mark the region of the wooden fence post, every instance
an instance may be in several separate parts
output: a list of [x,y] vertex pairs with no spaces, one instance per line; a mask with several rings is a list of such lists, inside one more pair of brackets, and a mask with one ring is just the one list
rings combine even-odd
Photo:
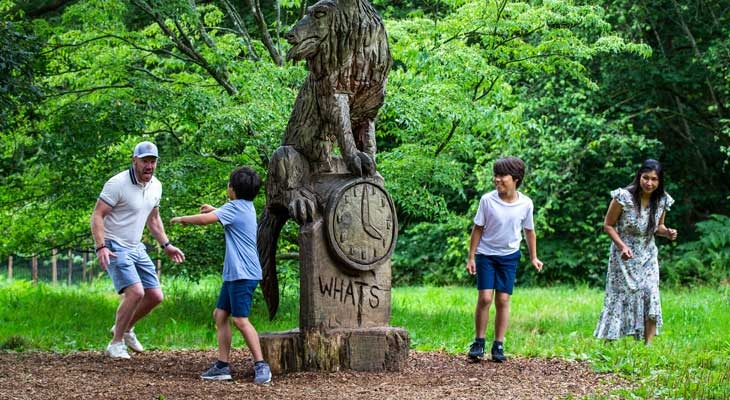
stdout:
[[67,264],[68,268],[67,285],[70,286],[72,285],[72,276],[73,260],[73,256],[72,251],[70,248],[68,251],[68,262]]
[[9,255],[8,260],[8,279],[9,281],[12,280],[13,276],[13,256],[11,255]]
[[37,284],[38,278],[38,271],[37,256],[35,253],[32,257],[32,282],[33,284]]
[[54,248],[52,251],[52,285],[56,287],[58,274],[57,265],[57,249]]
[[82,282],[86,282],[87,280],[87,254],[86,252],[82,252]]

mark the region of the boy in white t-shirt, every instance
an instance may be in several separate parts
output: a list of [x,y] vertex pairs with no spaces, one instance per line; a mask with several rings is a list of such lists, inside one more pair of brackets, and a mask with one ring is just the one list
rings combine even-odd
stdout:
[[525,173],[525,163],[517,157],[505,157],[497,160],[493,168],[493,179],[496,189],[483,195],[476,215],[470,239],[469,254],[466,268],[469,273],[477,277],[478,297],[475,314],[475,339],[470,348],[468,355],[470,360],[477,361],[484,358],[485,334],[489,318],[489,309],[495,297],[495,333],[491,351],[492,360],[496,362],[505,362],[503,343],[509,318],[509,302],[513,289],[517,268],[521,254],[520,247],[523,230],[529,252],[531,263],[539,273],[544,265],[537,257],[536,237],[533,220],[533,204],[530,198],[517,191],[523,180]]

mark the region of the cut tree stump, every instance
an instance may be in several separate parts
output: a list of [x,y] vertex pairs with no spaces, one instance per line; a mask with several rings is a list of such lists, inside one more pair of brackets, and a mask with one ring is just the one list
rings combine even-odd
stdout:
[[395,327],[378,327],[372,328],[337,329],[323,331],[315,330],[301,331],[297,329],[285,332],[265,333],[259,335],[264,358],[269,363],[272,373],[277,374],[306,371],[318,371],[333,372],[341,370],[370,371],[400,371],[404,369],[407,361],[410,342],[406,329]]

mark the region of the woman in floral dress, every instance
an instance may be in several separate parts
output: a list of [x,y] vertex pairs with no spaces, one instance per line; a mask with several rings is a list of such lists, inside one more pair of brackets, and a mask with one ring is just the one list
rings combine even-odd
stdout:
[[665,214],[674,202],[671,196],[664,191],[663,169],[658,161],[650,159],[644,162],[637,172],[634,181],[628,187],[616,189],[610,193],[612,198],[604,222],[604,230],[612,239],[606,282],[606,290],[604,304],[594,335],[600,339],[614,340],[627,335],[634,336],[637,340],[643,337],[645,345],[649,345],[662,323],[662,316],[659,291],[659,274],[658,253],[654,238],[656,234],[675,241],[678,231],[665,227]]

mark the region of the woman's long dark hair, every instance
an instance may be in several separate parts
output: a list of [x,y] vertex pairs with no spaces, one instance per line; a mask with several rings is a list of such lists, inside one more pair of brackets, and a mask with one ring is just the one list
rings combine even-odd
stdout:
[[650,213],[646,231],[647,238],[652,237],[656,224],[656,212],[660,199],[665,195],[663,167],[657,160],[651,159],[647,159],[638,170],[632,183],[626,188],[631,194],[637,211],[641,210],[641,193],[642,191],[640,183],[641,175],[647,172],[653,171],[656,172],[659,181],[656,189],[652,192],[649,203]]

